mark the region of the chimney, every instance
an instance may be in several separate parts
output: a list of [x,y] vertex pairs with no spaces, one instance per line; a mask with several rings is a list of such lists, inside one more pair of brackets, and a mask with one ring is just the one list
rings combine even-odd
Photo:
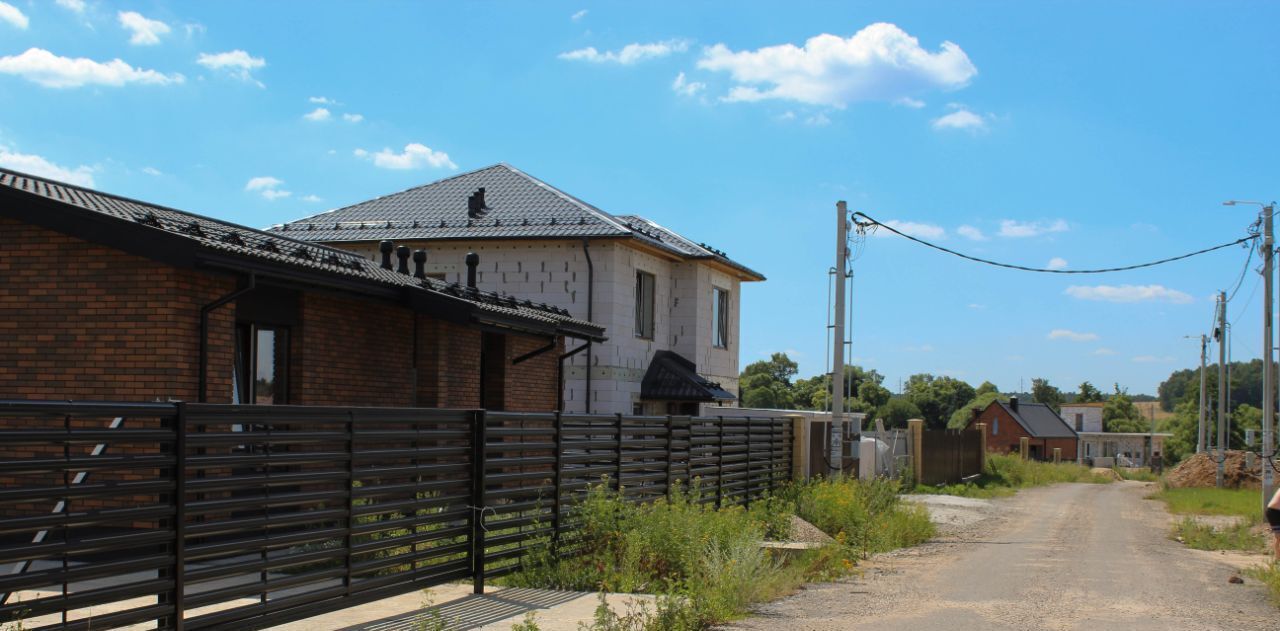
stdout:
[[467,198],[468,210],[468,217],[472,219],[477,219],[483,216],[490,209],[485,202],[485,187],[480,187],[472,194]]
[[397,271],[402,274],[409,275],[408,261],[410,254],[410,247],[403,245],[396,247],[396,252],[398,260],[398,266]]
[[382,240],[379,247],[382,257],[381,268],[388,270],[394,269],[391,260],[391,255],[394,249],[393,242],[388,240]]
[[465,263],[467,267],[467,286],[470,288],[477,288],[477,268],[479,264],[479,256],[473,252],[469,252],[465,258]]
[[1018,401],[1017,397],[1010,397],[1009,406],[1014,412],[1018,412]]
[[413,252],[414,270],[414,277],[420,279],[426,279],[424,267],[427,257],[427,252],[423,249],[418,249]]

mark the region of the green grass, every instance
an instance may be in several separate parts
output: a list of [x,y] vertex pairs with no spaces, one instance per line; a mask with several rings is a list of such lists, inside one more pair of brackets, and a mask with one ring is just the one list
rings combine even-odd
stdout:
[[1245,571],[1246,575],[1260,581],[1266,586],[1269,592],[1272,602],[1280,607],[1280,562],[1273,561],[1265,565],[1249,569]]
[[1160,477],[1152,472],[1149,468],[1132,468],[1116,467],[1112,469],[1123,479],[1128,480],[1146,482],[1154,482],[1159,481]]
[[[922,542],[933,535],[933,526],[923,509],[900,502],[897,483],[884,481],[866,483],[841,479],[789,486],[773,498],[753,501],[750,509],[729,506],[719,510],[703,502],[696,484],[689,491],[675,490],[669,498],[643,504],[628,503],[605,485],[594,486],[573,512],[573,521],[579,523],[578,550],[561,555],[544,546],[522,559],[520,571],[502,579],[503,584],[526,587],[657,594],[654,607],[640,606],[621,615],[602,604],[590,629],[705,629],[743,615],[752,604],[768,601],[793,591],[806,582],[833,579],[848,573],[861,555]],[[837,542],[793,557],[775,554],[760,545],[767,537],[778,538],[788,530],[793,513],[805,517],[836,538]]]
[[1089,468],[1072,463],[1052,463],[1021,459],[1018,455],[988,454],[986,467],[982,475],[974,482],[936,487],[920,485],[915,488],[916,493],[944,494],[987,499],[1011,495],[1019,489],[1073,482],[1082,483],[1108,483],[1115,480],[1109,476],[1093,473]]
[[1188,547],[1201,550],[1233,550],[1249,552],[1264,552],[1267,544],[1266,538],[1255,530],[1251,522],[1242,521],[1225,528],[1219,528],[1199,522],[1190,517],[1185,517],[1174,526],[1173,536],[1179,539]]
[[1261,494],[1259,490],[1204,488],[1163,488],[1148,498],[1164,501],[1170,512],[1176,514],[1221,515],[1231,515],[1244,517],[1251,522],[1260,522],[1262,518]]

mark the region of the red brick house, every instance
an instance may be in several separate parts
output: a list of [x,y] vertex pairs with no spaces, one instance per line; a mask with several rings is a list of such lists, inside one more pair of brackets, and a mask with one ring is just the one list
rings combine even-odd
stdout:
[[1065,460],[1073,459],[1076,453],[1078,437],[1075,431],[1049,406],[1037,403],[1021,403],[1014,397],[1007,402],[994,401],[974,417],[969,423],[970,428],[976,423],[986,423],[988,451],[1000,453],[1015,453],[1019,451],[1021,437],[1029,438],[1029,458],[1040,460],[1052,460],[1054,448],[1061,448],[1061,457]]
[[558,410],[567,339],[601,342],[604,329],[557,308],[427,278],[422,270],[428,254],[383,241],[381,264],[351,253],[152,204],[0,169],[0,399],[29,399],[142,401],[171,400],[269,404],[448,407],[516,411]]

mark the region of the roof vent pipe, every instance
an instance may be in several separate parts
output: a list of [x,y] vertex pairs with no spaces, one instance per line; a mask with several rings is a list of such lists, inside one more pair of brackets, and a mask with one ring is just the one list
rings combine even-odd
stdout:
[[1009,406],[1014,412],[1018,412],[1018,397],[1010,397],[1009,402]]
[[381,268],[392,271],[393,267],[391,260],[391,255],[394,249],[394,245],[392,241],[386,240],[380,242],[379,248],[382,256]]
[[403,245],[396,247],[396,252],[398,260],[398,266],[397,271],[402,274],[408,275],[409,273],[408,261],[410,256],[410,247]]
[[467,267],[467,286],[473,289],[477,287],[477,270],[480,260],[478,254],[469,251],[465,258],[465,263]]
[[485,198],[485,187],[480,187],[467,198],[468,210],[467,214],[469,218],[476,219],[483,217],[486,212],[491,209],[486,205]]
[[414,277],[420,279],[425,279],[426,277],[424,268],[427,257],[427,252],[423,249],[414,250],[412,257],[414,262]]

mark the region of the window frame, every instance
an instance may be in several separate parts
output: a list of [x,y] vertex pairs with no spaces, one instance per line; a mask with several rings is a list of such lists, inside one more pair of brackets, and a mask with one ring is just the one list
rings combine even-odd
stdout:
[[[648,340],[655,340],[656,318],[656,275],[642,270],[636,270],[635,297],[635,328],[634,332],[636,338]],[[647,293],[645,285],[646,279],[648,282]]]
[[[236,344],[234,374],[237,403],[253,405],[285,405],[289,403],[289,377],[291,358],[291,327],[257,322],[239,324],[236,328]],[[273,336],[272,383],[273,392],[271,402],[262,403],[258,401],[259,362],[260,350],[259,340],[262,332],[271,332]]]
[[730,302],[730,290],[716,286],[712,286],[712,347],[728,350],[730,342],[729,325],[730,325],[729,312],[731,307]]

